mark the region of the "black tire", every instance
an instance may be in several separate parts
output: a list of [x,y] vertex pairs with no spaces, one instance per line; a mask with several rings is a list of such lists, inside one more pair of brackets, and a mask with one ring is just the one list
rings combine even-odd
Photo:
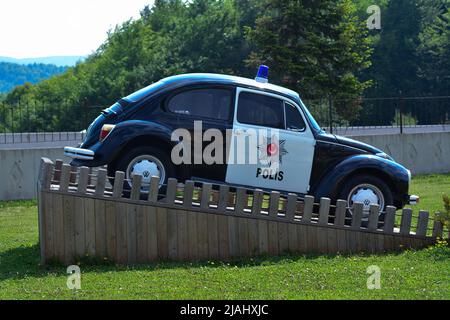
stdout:
[[[167,180],[172,177],[176,177],[176,173],[173,165],[168,155],[164,151],[157,148],[148,146],[142,147],[137,147],[124,152],[122,156],[115,161],[115,165],[108,166],[109,175],[114,176],[114,171],[121,171],[125,172],[125,178],[128,179],[127,174],[127,169],[129,165],[132,161],[138,157],[148,155],[158,159],[164,167],[165,172],[165,176],[163,184],[167,184]],[[131,185],[126,181],[124,183],[124,190],[128,191],[131,189]],[[165,187],[161,187],[159,192],[164,192]]]
[[[383,211],[380,215],[379,222],[379,227],[383,226],[384,217],[384,213],[387,206],[392,206],[394,203],[392,191],[386,182],[379,178],[375,176],[366,174],[362,174],[349,178],[345,183],[338,194],[338,199],[342,199],[348,201],[350,193],[357,186],[365,184],[375,186],[381,193],[384,199],[384,203],[383,208],[379,208]],[[347,212],[347,224],[351,223],[352,212],[349,209]],[[362,221],[362,226],[367,228],[367,221]],[[348,203],[349,207],[352,203]]]

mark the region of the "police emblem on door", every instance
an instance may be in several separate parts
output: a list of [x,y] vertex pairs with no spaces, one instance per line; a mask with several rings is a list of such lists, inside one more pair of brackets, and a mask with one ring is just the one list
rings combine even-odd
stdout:
[[257,169],[256,176],[258,178],[273,180],[282,181],[285,173],[281,169],[281,165],[284,157],[288,152],[285,146],[286,140],[280,140],[278,135],[273,135],[269,137],[262,136],[262,142],[257,146],[258,150],[258,155],[259,165]]

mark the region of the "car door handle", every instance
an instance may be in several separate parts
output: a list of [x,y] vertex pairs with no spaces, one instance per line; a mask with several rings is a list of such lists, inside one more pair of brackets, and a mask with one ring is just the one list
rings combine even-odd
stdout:
[[235,134],[241,136],[248,136],[250,135],[246,130],[238,129],[236,131],[235,129]]

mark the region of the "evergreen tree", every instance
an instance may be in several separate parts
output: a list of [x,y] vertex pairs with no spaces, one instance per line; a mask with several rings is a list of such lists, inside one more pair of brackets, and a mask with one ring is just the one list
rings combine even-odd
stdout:
[[418,78],[423,81],[425,87],[424,94],[441,95],[450,95],[450,0],[436,1],[433,6],[428,6],[428,10],[425,15],[423,31],[419,34],[420,44],[417,49],[417,54],[420,59],[420,67],[418,71]]
[[357,72],[369,66],[370,49],[365,24],[356,15],[356,7],[348,0],[336,1],[329,0],[317,1],[312,0],[306,1],[267,0],[263,15],[256,20],[256,27],[248,31],[248,38],[255,43],[256,49],[248,59],[248,63],[254,67],[262,63],[269,65],[272,71],[272,76],[280,83],[302,93],[306,97],[320,98],[330,96],[334,98],[346,98],[359,96],[369,83],[359,81],[356,76]]

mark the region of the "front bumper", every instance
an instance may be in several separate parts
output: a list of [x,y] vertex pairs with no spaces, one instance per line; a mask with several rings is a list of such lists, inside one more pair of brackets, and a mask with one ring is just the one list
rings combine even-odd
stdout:
[[94,160],[95,152],[91,150],[87,149],[78,148],[70,147],[65,147],[64,150],[64,155],[75,159],[86,160]]
[[420,197],[416,195],[410,195],[409,197],[408,204],[413,205],[415,205],[419,203],[420,199]]

